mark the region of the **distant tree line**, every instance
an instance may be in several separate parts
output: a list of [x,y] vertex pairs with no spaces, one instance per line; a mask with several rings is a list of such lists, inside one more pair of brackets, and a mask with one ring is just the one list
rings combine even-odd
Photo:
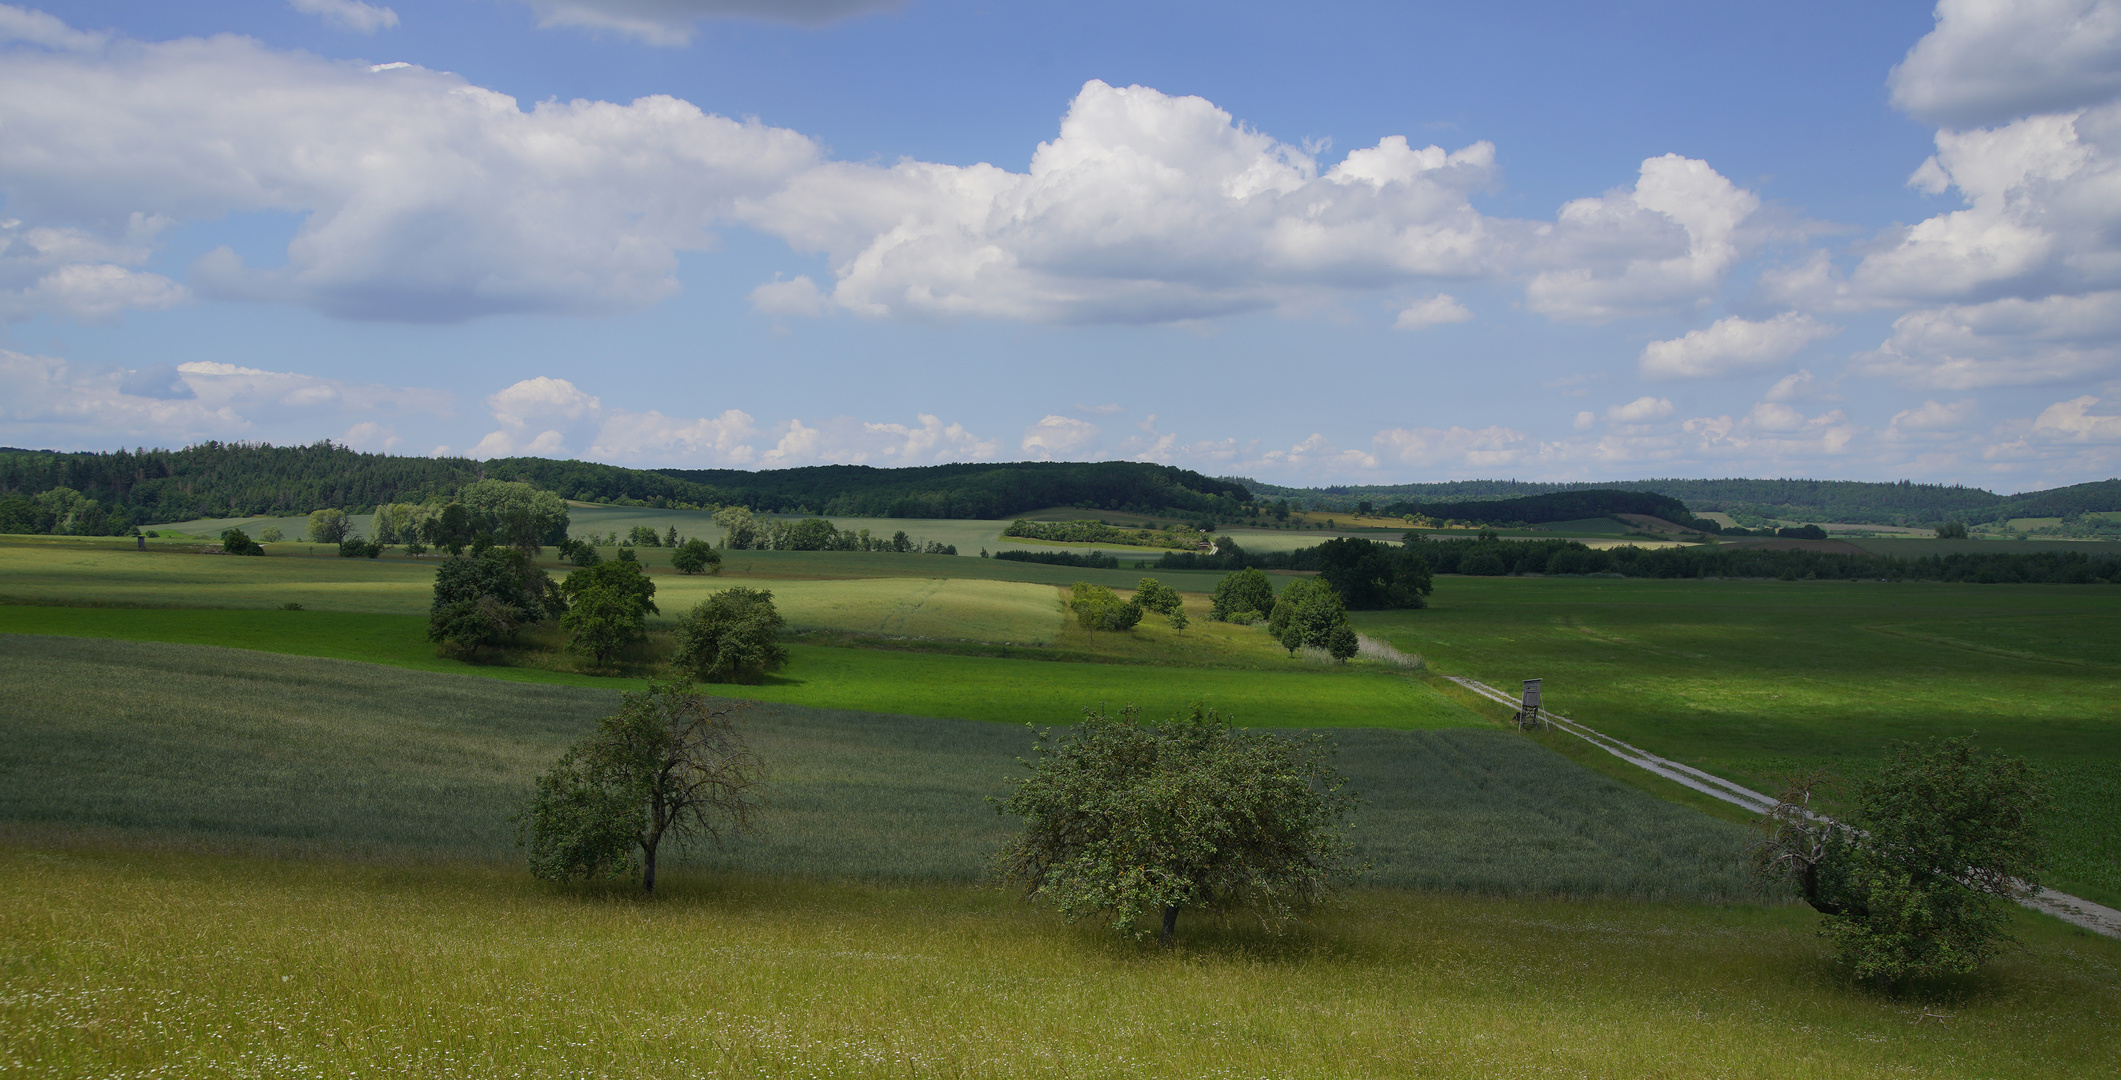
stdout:
[[1015,463],[970,463],[891,469],[852,465],[835,465],[754,472],[739,470],[658,470],[662,475],[703,485],[720,493],[721,501],[762,512],[809,513],[828,516],[999,519],[1046,507],[1067,506],[1145,514],[1179,511],[1227,517],[1242,516],[1252,496],[1243,484],[1209,478],[1188,470],[1139,462],[1019,462]]
[[1178,549],[1206,548],[1208,542],[1201,532],[1182,524],[1162,529],[1141,528],[1127,529],[1110,525],[1102,521],[1088,520],[1053,522],[1037,522],[1018,519],[1003,529],[1003,536],[1060,542],[1115,544]]
[[397,501],[417,502],[451,494],[483,476],[478,462],[460,458],[417,458],[361,453],[328,441],[289,447],[210,441],[180,450],[121,450],[109,453],[60,453],[0,449],[0,496],[31,496],[64,487],[98,502],[115,532],[128,532],[134,525],[224,516],[295,516],[323,507],[339,507],[361,512],[379,504]]
[[743,506],[731,506],[718,511],[713,520],[724,529],[722,546],[729,550],[844,551],[958,555],[955,545],[915,539],[903,530],[896,530],[889,538],[866,528],[843,531],[824,518],[809,518],[793,522],[778,519],[760,518]]
[[1628,577],[1665,578],[1721,577],[1788,580],[1809,579],[2078,584],[2121,582],[2121,555],[2077,552],[1959,552],[1915,558],[1731,546],[1706,546],[1651,549],[1629,546],[1595,550],[1571,540],[1511,541],[1484,539],[1413,542],[1436,572],[1484,576],[1519,574],[1616,574]]
[[1391,517],[1420,516],[1440,520],[1456,520],[1493,525],[1527,525],[1635,514],[1661,518],[1679,524],[1717,530],[1715,523],[1697,522],[1685,503],[1668,496],[1649,492],[1594,489],[1560,492],[1503,500],[1442,503],[1402,502],[1385,505],[1381,512]]
[[1098,569],[1118,569],[1119,559],[1094,550],[1088,552],[1054,551],[1001,550],[993,553],[992,558],[1013,561]]

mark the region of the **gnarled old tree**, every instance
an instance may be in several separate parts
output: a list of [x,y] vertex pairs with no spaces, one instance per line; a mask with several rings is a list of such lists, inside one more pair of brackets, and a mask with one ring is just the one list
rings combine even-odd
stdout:
[[2048,801],[2044,788],[2025,761],[2000,754],[1980,755],[1967,738],[1939,739],[1924,747],[1896,743],[1880,772],[1857,783],[1851,811],[1837,822],[1812,811],[1814,796],[1834,782],[1822,772],[1796,778],[1761,825],[1764,835],[1753,851],[1756,872],[1765,878],[1787,880],[1808,904],[1826,916],[1823,932],[1857,976],[1886,987],[1903,978],[1970,972],[2013,941],[2005,932],[2009,901],[2039,891],[2038,877],[2047,853],[2038,820]]
[[734,706],[713,707],[687,683],[652,683],[646,692],[623,692],[620,712],[599,720],[597,730],[567,751],[536,783],[535,795],[516,819],[518,844],[527,849],[532,875],[546,880],[625,876],[640,868],[644,891],[653,892],[660,844],[667,839],[684,844],[702,836],[716,843],[748,829],[759,807],[764,785],[764,765],[745,740]]

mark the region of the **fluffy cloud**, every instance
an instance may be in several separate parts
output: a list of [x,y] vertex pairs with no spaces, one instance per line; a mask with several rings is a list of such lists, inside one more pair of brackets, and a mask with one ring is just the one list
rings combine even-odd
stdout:
[[358,33],[369,34],[397,26],[399,19],[394,10],[387,7],[379,7],[357,0],[289,0],[290,6],[303,13],[317,16],[335,28]]
[[2049,406],[2035,420],[2032,428],[2035,435],[2057,441],[2112,443],[2121,443],[2121,414],[2093,414],[2090,410],[2101,403],[2099,397],[2086,395]]
[[1640,425],[1667,418],[1674,412],[1674,405],[1670,400],[1651,396],[1642,396],[1628,403],[1612,406],[1607,410],[1606,417],[1609,422],[1630,425]]
[[[1560,318],[1592,320],[1699,305],[1715,292],[1742,250],[1757,200],[1703,163],[1671,155],[1645,160],[1634,188],[1567,204],[1553,224],[1486,217],[1470,198],[1496,181],[1494,148],[1483,141],[1451,151],[1390,136],[1330,164],[1245,126],[1206,100],[1090,81],[1022,174],[988,165],[829,163],[813,140],[794,132],[716,116],[661,95],[626,103],[545,101],[525,110],[513,98],[413,64],[343,64],[234,37],[113,44],[42,15],[1,7],[0,27],[16,39],[0,69],[0,196],[32,229],[75,230],[116,245],[109,221],[190,222],[261,210],[301,216],[282,266],[252,267],[226,247],[196,261],[189,285],[208,297],[302,304],[345,318],[448,322],[513,311],[593,315],[639,309],[673,295],[678,253],[710,247],[715,225],[743,221],[831,260],[830,287],[801,278],[759,286],[752,303],[769,314],[811,314],[835,305],[863,315],[923,319],[981,317],[1063,322],[1174,322],[1263,309],[1307,311],[1342,293],[1452,279],[1527,281],[1532,307]],[[668,35],[716,13],[832,18],[860,4],[683,3],[678,0],[537,0],[546,20]],[[182,287],[114,258],[39,290],[17,282],[10,312],[98,312],[179,302]],[[346,0],[295,0],[306,9],[378,27],[387,9]],[[1399,314],[1405,328],[1468,317],[1463,305],[1442,295]]]
[[809,276],[798,276],[790,280],[769,282],[756,287],[748,296],[754,309],[764,314],[780,316],[816,317],[825,314],[828,300]]
[[1914,436],[1940,437],[1955,434],[1978,414],[1978,403],[1971,398],[1947,404],[1930,399],[1918,407],[1900,411],[1893,416],[1883,437],[1896,440]]
[[1448,293],[1413,302],[1399,312],[1392,327],[1398,330],[1417,330],[1432,326],[1468,321],[1474,317],[1472,312]]
[[830,463],[894,466],[988,459],[998,454],[999,442],[978,438],[960,424],[944,422],[933,414],[919,414],[916,424],[878,423],[841,416],[813,426],[794,419],[767,428],[743,410],[727,409],[712,417],[674,417],[658,410],[638,411],[609,407],[568,380],[540,376],[518,382],[488,397],[487,405],[499,427],[487,434],[472,450],[473,457],[575,456],[640,465],[679,465],[774,468]]
[[1994,386],[2047,383],[2100,373],[2121,365],[2121,289],[2076,296],[2051,296],[2034,300],[2014,299],[1918,310],[1897,318],[1891,337],[1876,349],[1859,356],[1854,366],[1861,373],[1898,379],[1912,386],[1957,390]]
[[536,14],[542,27],[574,27],[620,33],[654,45],[674,46],[688,44],[699,22],[716,18],[744,17],[777,22],[819,25],[868,11],[896,6],[896,0],[525,0]]
[[1531,441],[1527,433],[1499,426],[1471,429],[1455,426],[1448,429],[1425,428],[1395,428],[1377,433],[1373,438],[1374,455],[1369,466],[1374,468],[1378,459],[1404,465],[1434,468],[1438,466],[1477,470],[1502,467],[1518,463],[1538,450],[1538,444]]
[[132,269],[151,255],[151,242],[167,221],[134,214],[122,234],[108,239],[79,229],[27,226],[18,219],[0,220],[0,320],[18,320],[49,313],[86,323],[109,322],[127,310],[163,309],[190,301],[189,290],[161,275]]
[[75,30],[48,13],[26,9],[12,5],[0,4],[0,44],[22,42],[54,49],[79,52],[91,51],[101,48],[108,40],[108,34]]
[[1054,414],[1050,414],[1025,429],[1019,449],[1028,456],[1041,461],[1073,456],[1090,447],[1100,433],[1099,426],[1086,421]]
[[11,211],[39,228],[96,230],[99,222],[199,220],[252,210],[304,214],[282,268],[253,270],[224,248],[196,265],[194,285],[216,296],[303,303],[343,317],[447,322],[511,310],[594,314],[640,308],[675,292],[676,253],[709,245],[708,227],[741,199],[772,191],[820,157],[812,141],[793,132],[712,116],[671,97],[647,97],[630,104],[546,101],[525,112],[514,100],[447,74],[409,66],[369,67],[272,50],[247,39],[219,36],[70,53],[14,48],[0,67],[0,189]]
[[1641,374],[1651,378],[1694,378],[1742,374],[1776,366],[1807,345],[1837,332],[1837,328],[1818,322],[1806,314],[1790,312],[1759,322],[1733,316],[1718,321],[1707,328],[1691,331],[1681,338],[1650,342],[1640,357]]
[[400,416],[447,415],[452,401],[447,392],[355,383],[213,362],[197,362],[132,370],[85,367],[60,358],[0,350],[0,441],[27,446],[108,446],[115,442],[173,446],[205,439],[255,438],[284,425],[335,430],[337,424],[373,422]]
[[1759,402],[1743,417],[1734,420],[1730,415],[1686,420],[1680,429],[1691,438],[1694,450],[1704,457],[1736,458],[1771,467],[1782,462],[1842,456],[1861,431],[1838,409],[1810,417],[1783,403]]
[[1705,302],[1721,284],[1751,241],[1742,230],[1761,203],[1757,196],[1734,185],[1703,162],[1669,154],[1643,162],[1635,188],[1564,204],[1554,225],[1540,227],[1532,257],[1545,266],[1526,286],[1530,309],[1561,319],[1598,322],[1626,315],[1663,311]]
[[1917,43],[1888,78],[1894,104],[1919,119],[1942,126],[1963,127],[1991,124],[2033,113],[2065,111],[2121,94],[2121,4],[2111,0],[1940,0],[1935,9],[1936,28]]

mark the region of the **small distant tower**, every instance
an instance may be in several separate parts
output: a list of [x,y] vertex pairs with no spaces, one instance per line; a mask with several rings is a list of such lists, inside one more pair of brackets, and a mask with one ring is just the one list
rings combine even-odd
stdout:
[[1541,679],[1528,679],[1523,681],[1523,692],[1521,708],[1516,717],[1521,729],[1537,729],[1542,727],[1542,714]]

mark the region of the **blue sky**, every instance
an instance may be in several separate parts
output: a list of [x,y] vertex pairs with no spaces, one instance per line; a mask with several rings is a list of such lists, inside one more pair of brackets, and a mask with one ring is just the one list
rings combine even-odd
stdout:
[[545,454],[641,465],[768,467],[833,462],[1139,458],[1286,483],[1751,475],[1948,481],[2015,491],[2114,476],[2121,454],[2121,2],[1952,0],[1939,4],[1000,4],[834,0],[300,0],[148,5],[112,1],[0,7],[0,442],[67,449],[328,438],[396,453]]

